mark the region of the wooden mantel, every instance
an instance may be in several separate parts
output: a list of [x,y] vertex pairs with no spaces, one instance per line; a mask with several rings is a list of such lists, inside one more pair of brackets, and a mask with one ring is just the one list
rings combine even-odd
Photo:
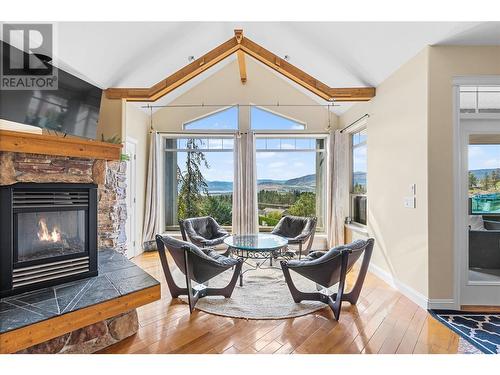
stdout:
[[92,159],[115,160],[120,160],[120,157],[122,145],[84,139],[63,137],[41,134],[43,135],[18,132],[7,130],[0,130],[0,151],[4,151],[50,155],[76,157]]

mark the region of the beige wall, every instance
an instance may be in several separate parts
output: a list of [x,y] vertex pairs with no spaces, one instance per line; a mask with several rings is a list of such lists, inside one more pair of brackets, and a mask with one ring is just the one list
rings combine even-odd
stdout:
[[[182,104],[273,104],[277,103],[286,104],[310,104],[314,105],[319,104],[287,80],[282,78],[251,58],[247,56],[247,82],[243,85],[240,80],[238,64],[236,60],[231,62],[170,103],[175,105]],[[204,108],[192,108],[164,108],[154,113],[153,118],[154,129],[161,131],[181,131],[183,123],[218,110],[214,107]],[[328,124],[328,113],[325,107],[269,107],[268,109],[286,116],[305,122],[309,132],[324,132]],[[249,129],[249,107],[240,107],[240,129],[245,130]],[[336,114],[330,113],[332,126],[336,126],[338,121]]]
[[128,137],[132,138],[137,141],[136,156],[136,222],[134,225],[136,237],[137,248],[141,250],[140,244],[142,244],[142,232],[144,217],[146,189],[147,170],[149,141],[149,130],[150,118],[148,114],[138,108],[133,104],[127,102],[125,114],[125,131],[123,141],[125,142]]
[[[368,174],[367,178],[368,210],[368,234],[376,239],[372,263],[391,275],[395,279],[426,297],[428,292],[427,195],[427,126],[428,50],[425,49],[394,73],[377,88],[376,97],[369,102],[357,104],[340,117],[340,127],[346,126],[366,113],[370,115],[367,123],[368,141]],[[404,208],[404,197],[410,196],[410,184],[416,184],[417,194],[416,209]]]
[[122,137],[124,122],[124,115],[125,101],[121,100],[115,100],[107,99],[104,93],[103,93],[102,97],[96,137],[99,140],[103,139],[109,139],[114,136]]
[[453,224],[454,213],[453,202],[453,119],[452,81],[454,77],[468,75],[500,75],[500,46],[436,46],[429,48],[429,111],[428,138],[429,188],[429,292],[430,298],[439,299],[448,299],[453,298],[454,274],[453,235],[454,231]]

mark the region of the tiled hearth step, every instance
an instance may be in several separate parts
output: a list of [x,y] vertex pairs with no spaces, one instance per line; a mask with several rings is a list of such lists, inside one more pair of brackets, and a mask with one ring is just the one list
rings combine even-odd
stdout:
[[0,353],[15,352],[123,313],[160,298],[160,286],[159,282],[119,253],[111,249],[104,249],[99,252],[99,275],[97,276],[6,298],[0,300]]

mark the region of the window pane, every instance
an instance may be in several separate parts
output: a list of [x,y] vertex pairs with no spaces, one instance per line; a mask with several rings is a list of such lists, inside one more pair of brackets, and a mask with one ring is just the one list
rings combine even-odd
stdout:
[[213,150],[218,149],[222,149],[222,143],[223,143],[222,139],[213,138],[209,138],[208,141],[209,149]]
[[301,123],[276,114],[266,110],[256,107],[251,107],[250,114],[251,112],[251,129],[258,130],[301,130],[305,129],[305,125]]
[[202,143],[207,143],[215,148],[215,151],[166,151],[165,160],[165,222],[167,227],[177,227],[179,219],[198,216],[212,216],[222,225],[232,225],[232,201],[234,164],[232,151],[222,151],[222,145],[232,149],[233,139],[190,139],[187,143],[187,148],[194,143],[198,146]]
[[483,214],[500,215],[500,144],[469,144],[468,149],[469,181],[469,201],[471,214]]
[[238,108],[235,106],[230,108],[208,115],[207,116],[184,124],[184,129],[189,130],[238,130]]
[[352,189],[353,193],[363,194],[366,193],[366,187],[367,165],[367,150],[366,145],[354,147],[353,149],[352,164]]
[[[318,228],[324,227],[324,213],[325,159],[326,155],[322,152],[308,151],[295,151],[291,150],[284,152],[256,152],[257,172],[258,207],[259,224],[261,229],[274,227],[283,214],[302,216],[318,216]],[[291,140],[299,142],[305,140],[298,138]],[[283,139],[287,144],[291,139]]]
[[461,91],[460,94],[460,112],[463,113],[474,113],[476,112],[477,102],[477,94],[475,90],[473,91]]
[[500,113],[500,87],[478,87],[478,111],[481,113]]
[[297,149],[314,149],[313,144],[313,142],[314,140],[310,138],[297,138],[296,141],[296,145]]

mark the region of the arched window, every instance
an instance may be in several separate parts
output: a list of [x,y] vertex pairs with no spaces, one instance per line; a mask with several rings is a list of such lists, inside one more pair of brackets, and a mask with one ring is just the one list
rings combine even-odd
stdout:
[[238,130],[238,108],[235,106],[217,111],[210,114],[184,124],[184,129],[187,130]]
[[250,115],[251,129],[254,130],[305,130],[305,124],[288,118],[283,116],[261,108],[257,107],[251,107]]

